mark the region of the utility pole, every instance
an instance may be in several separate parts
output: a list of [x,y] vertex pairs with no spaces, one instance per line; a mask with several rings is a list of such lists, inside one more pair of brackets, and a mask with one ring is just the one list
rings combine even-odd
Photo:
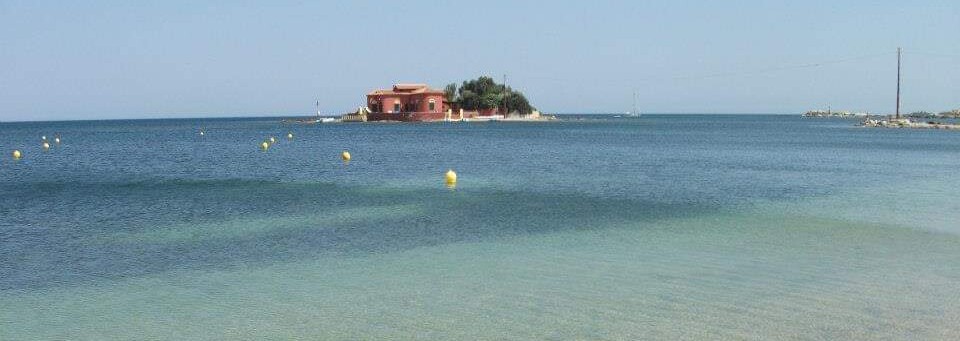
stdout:
[[897,84],[896,107],[896,119],[898,120],[901,118],[900,113],[901,100],[900,99],[901,75],[901,56],[902,50],[899,46],[897,49]]
[[[507,75],[503,73],[503,94],[506,95],[507,85]],[[503,100],[502,103],[504,108],[503,109],[504,113],[502,114],[505,116],[509,114],[509,109],[505,100]]]

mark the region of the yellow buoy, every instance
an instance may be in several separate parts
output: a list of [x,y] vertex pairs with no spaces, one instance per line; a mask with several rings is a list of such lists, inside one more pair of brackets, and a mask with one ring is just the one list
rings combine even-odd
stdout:
[[260,144],[260,148],[265,151],[269,149],[270,145],[268,142],[265,141]]
[[293,132],[287,134],[287,139],[293,139],[294,135],[291,133]]
[[348,151],[344,150],[341,154],[341,157],[343,161],[350,161],[351,159],[351,155]]
[[19,160],[22,156],[22,155],[21,151],[17,150],[15,150],[12,152],[12,156],[14,160]]
[[448,186],[455,185],[457,181],[457,174],[451,169],[445,173],[445,181]]
[[42,148],[45,150],[49,150],[50,146],[48,142],[43,142],[42,144]]

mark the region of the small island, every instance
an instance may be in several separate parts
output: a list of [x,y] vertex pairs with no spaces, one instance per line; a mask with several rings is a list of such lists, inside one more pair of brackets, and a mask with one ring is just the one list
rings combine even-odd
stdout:
[[529,103],[525,95],[504,84],[498,84],[490,77],[482,76],[476,79],[462,82],[459,86],[455,83],[448,84],[443,90],[431,88],[427,84],[411,83],[394,84],[391,89],[377,89],[367,94],[367,103],[353,112],[341,116],[341,122],[367,122],[376,121],[399,122],[411,122],[460,121],[464,122],[481,121],[539,121],[556,119],[552,116],[543,115]]

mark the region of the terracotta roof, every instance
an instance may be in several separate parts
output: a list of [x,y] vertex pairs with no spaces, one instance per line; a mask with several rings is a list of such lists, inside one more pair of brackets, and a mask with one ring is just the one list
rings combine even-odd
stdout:
[[425,88],[422,88],[412,91],[412,93],[439,93],[441,94],[446,93],[443,90],[433,89],[427,87],[423,87]]
[[426,84],[395,84],[392,89],[380,89],[372,91],[367,95],[395,95],[418,94],[428,93],[433,94],[441,94],[446,93],[442,90],[434,89],[429,88]]
[[428,88],[428,85],[424,84],[395,84],[393,87],[394,92],[395,91],[410,90],[417,90],[423,88]]
[[368,93],[368,95],[384,95],[393,94],[395,93],[391,90],[387,90],[377,89],[379,90],[375,90]]

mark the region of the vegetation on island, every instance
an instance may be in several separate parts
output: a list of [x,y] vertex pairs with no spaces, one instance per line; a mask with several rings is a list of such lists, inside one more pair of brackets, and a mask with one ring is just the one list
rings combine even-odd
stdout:
[[[883,116],[883,115],[864,113],[851,113],[847,111],[812,110],[803,114],[804,117],[839,117],[843,118],[854,117],[859,118],[868,117]],[[936,113],[925,111],[916,111],[908,114],[904,114],[905,117],[923,119],[932,119],[936,118],[947,119],[960,119],[960,109],[955,109],[953,110]]]
[[447,101],[454,103],[458,103],[461,108],[465,110],[474,110],[499,109],[506,113],[515,113],[521,115],[527,115],[536,110],[528,101],[522,93],[514,90],[510,87],[503,84],[498,84],[490,77],[482,76],[474,80],[464,81],[459,87],[454,83],[448,84],[444,90]]
[[924,111],[919,111],[908,114],[907,116],[913,118],[935,118],[938,116],[935,114],[930,112]]
[[907,115],[908,117],[915,118],[960,118],[960,109],[956,109],[954,110],[941,112],[937,114],[931,112],[923,111],[914,112]]
[[942,112],[938,114],[940,117],[947,118],[960,118],[960,109],[954,109],[954,110]]

